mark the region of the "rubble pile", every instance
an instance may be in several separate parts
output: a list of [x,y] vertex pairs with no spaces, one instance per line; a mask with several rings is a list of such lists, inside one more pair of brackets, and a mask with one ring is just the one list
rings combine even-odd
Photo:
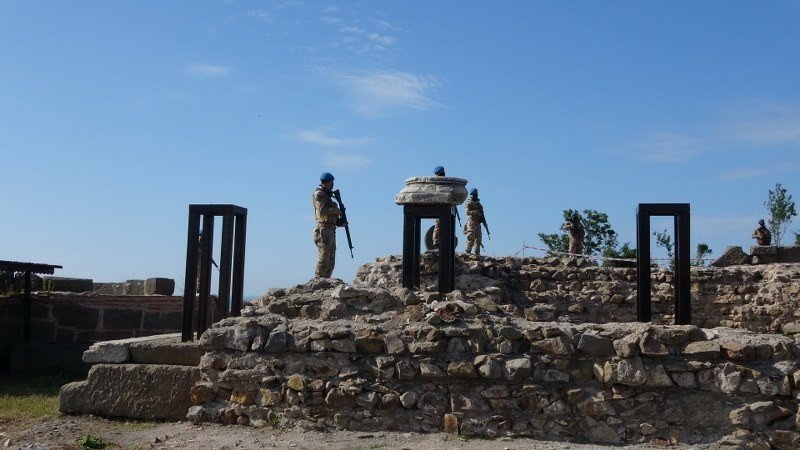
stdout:
[[[206,352],[200,363],[202,378],[191,390],[190,420],[257,426],[300,426],[325,430],[447,432],[491,437],[518,436],[617,444],[643,442],[662,444],[714,442],[795,449],[800,443],[798,401],[800,394],[800,349],[792,337],[740,329],[611,322],[614,314],[627,319],[635,308],[635,271],[597,267],[583,260],[497,258],[479,261],[462,257],[457,264],[457,290],[442,296],[435,291],[435,256],[425,254],[422,267],[423,289],[411,291],[399,286],[401,260],[393,256],[362,267],[352,286],[336,279],[318,279],[287,289],[272,289],[238,316],[217,322],[200,338]],[[721,287],[725,276],[742,277],[734,268],[706,275]],[[767,297],[766,284],[744,295]],[[789,270],[784,287],[789,290],[797,272]],[[751,280],[756,286],[767,275],[753,273]],[[653,275],[667,284],[667,273]],[[669,302],[663,293],[659,307]],[[713,282],[698,288],[700,294]],[[739,295],[735,286],[729,295]]]

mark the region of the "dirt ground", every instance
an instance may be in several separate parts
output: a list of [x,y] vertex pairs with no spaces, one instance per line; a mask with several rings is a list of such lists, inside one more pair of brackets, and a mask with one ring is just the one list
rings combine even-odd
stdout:
[[[312,432],[300,430],[284,430],[207,424],[200,426],[186,422],[170,423],[123,421],[111,420],[90,416],[61,416],[45,419],[26,419],[10,422],[0,422],[0,448],[23,449],[79,449],[78,440],[89,435],[114,443],[105,448],[140,449],[203,448],[226,449],[274,448],[299,449],[483,449],[491,450],[522,449],[550,450],[555,449],[587,450],[592,449],[610,449],[618,447],[506,438],[491,440],[438,433],[428,434],[381,432]],[[664,448],[648,446],[630,446],[625,448]],[[678,446],[673,448],[693,448],[688,446]]]

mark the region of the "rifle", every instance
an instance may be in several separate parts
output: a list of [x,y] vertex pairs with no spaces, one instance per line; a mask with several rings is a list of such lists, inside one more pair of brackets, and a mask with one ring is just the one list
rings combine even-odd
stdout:
[[456,206],[454,206],[453,209],[455,210],[455,214],[457,218],[459,226],[460,227],[462,226],[461,223],[460,215]]
[[337,221],[337,226],[343,226],[345,229],[349,248],[351,254],[351,258],[354,258],[353,253],[353,247],[349,227],[348,221],[346,217],[346,209],[342,201],[339,189],[337,189],[331,192],[338,202],[339,208],[341,211],[341,217]]
[[485,218],[482,214],[481,222],[485,228],[487,233],[487,235],[489,238],[491,240],[489,228]]

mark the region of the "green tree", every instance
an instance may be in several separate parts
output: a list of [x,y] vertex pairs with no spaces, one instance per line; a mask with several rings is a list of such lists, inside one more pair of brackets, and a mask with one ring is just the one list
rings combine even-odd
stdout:
[[794,233],[795,237],[794,245],[796,246],[800,246],[800,233],[796,232]]
[[[636,249],[632,248],[628,242],[625,243],[619,248],[615,238],[613,243],[609,243],[603,250],[602,256],[609,258],[634,259],[637,257]],[[602,265],[605,267],[636,267],[636,262],[630,261],[625,261],[605,260]]]
[[[588,209],[584,210],[582,214],[576,210],[569,209],[563,211],[563,217],[565,221],[574,213],[578,214],[585,231],[585,236],[583,242],[584,253],[588,255],[599,255],[621,257],[631,257],[621,255],[624,254],[629,255],[631,251],[629,244],[625,244],[622,249],[618,249],[617,234],[610,225],[607,214],[599,211]],[[568,252],[569,240],[567,232],[559,233],[537,233],[540,240],[552,251]]]
[[781,239],[785,233],[787,228],[793,217],[797,215],[794,202],[791,195],[787,193],[786,189],[782,187],[781,183],[777,182],[775,186],[775,190],[769,190],[768,199],[764,204],[767,207],[770,217],[768,221],[770,230],[775,240],[775,246],[781,246]]
[[705,243],[698,243],[697,248],[695,261],[693,265],[700,266],[705,266],[703,259],[707,256],[713,253],[712,249]]
[[[669,266],[673,271],[675,266],[674,247],[671,234],[666,230],[653,232],[653,234],[656,238],[656,245],[665,249],[669,260]],[[713,253],[713,250],[705,243],[697,243],[695,260],[690,262],[691,265],[698,266],[704,266],[703,258]]]
[[568,237],[565,233],[559,234],[553,234],[537,233],[540,239],[546,247],[552,251],[561,252],[567,252],[569,247],[568,246]]
[[665,249],[667,253],[669,260],[669,265],[670,269],[674,269],[674,246],[671,235],[666,229],[662,231],[656,231],[652,233],[656,238],[656,245]]

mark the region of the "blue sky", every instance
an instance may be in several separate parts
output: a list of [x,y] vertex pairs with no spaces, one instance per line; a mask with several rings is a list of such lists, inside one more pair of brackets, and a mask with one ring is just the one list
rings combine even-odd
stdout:
[[[635,240],[635,209],[639,202],[689,202],[692,209],[692,246],[705,241],[718,255],[728,244],[749,247],[769,189],[779,182],[797,197],[800,185],[800,1],[595,1],[563,2],[393,1],[389,2],[239,1],[34,2],[3,0],[0,7],[0,258],[64,265],[56,274],[111,281],[158,276],[174,277],[182,290],[189,203],[232,203],[248,208],[246,295],[307,281],[313,274],[315,255],[311,195],[321,171],[333,172],[349,211],[355,252],[351,261],[341,232],[335,276],[351,281],[358,267],[379,257],[401,253],[402,209],[393,202],[406,177],[428,175],[437,164],[480,190],[492,234],[486,254],[513,255],[524,244],[540,246],[536,233],[557,231],[564,208],[606,211],[622,242]],[[654,230],[668,226],[660,219],[653,222]]]

